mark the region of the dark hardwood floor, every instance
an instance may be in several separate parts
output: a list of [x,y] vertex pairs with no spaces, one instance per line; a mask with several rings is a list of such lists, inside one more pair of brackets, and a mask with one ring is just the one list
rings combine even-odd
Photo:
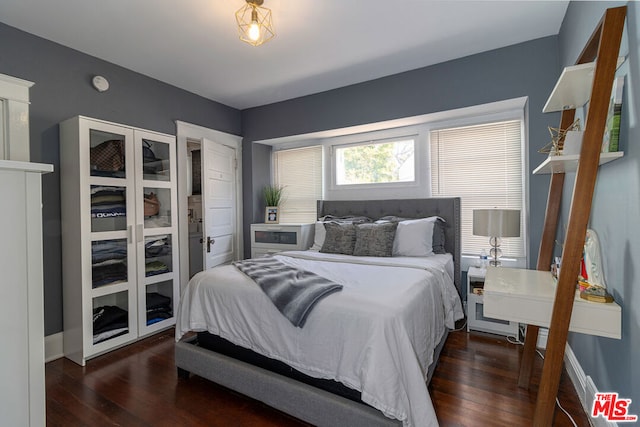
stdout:
[[[173,331],[170,330],[91,360],[83,368],[64,358],[46,364],[47,426],[306,426],[306,424],[250,399],[198,377],[193,376],[188,380],[177,379],[173,352],[174,348]],[[488,334],[453,332],[446,343],[429,389],[441,426],[528,426],[532,417],[542,362],[537,360],[531,391],[517,388],[517,374],[522,347],[508,343],[504,338]],[[589,426],[588,422],[568,377],[564,374],[561,383],[559,397],[561,403],[573,416],[578,426]],[[569,419],[557,408],[553,426],[571,426]]]

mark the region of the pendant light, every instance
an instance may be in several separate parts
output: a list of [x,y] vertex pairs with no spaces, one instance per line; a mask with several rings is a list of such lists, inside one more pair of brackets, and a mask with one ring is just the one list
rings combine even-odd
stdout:
[[264,0],[246,0],[247,4],[236,12],[236,19],[238,26],[240,39],[245,42],[254,46],[258,46],[268,41],[275,36],[272,20],[271,10],[267,8],[261,7]]

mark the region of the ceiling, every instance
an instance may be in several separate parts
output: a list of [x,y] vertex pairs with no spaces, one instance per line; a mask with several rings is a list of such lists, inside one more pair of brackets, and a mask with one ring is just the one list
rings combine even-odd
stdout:
[[3,0],[0,4],[0,21],[9,25],[219,102],[240,109],[267,104],[332,89],[558,33],[569,1],[517,1],[343,0],[265,0],[264,5],[272,10],[276,37],[262,46],[254,47],[239,41],[233,13],[245,4],[242,0]]

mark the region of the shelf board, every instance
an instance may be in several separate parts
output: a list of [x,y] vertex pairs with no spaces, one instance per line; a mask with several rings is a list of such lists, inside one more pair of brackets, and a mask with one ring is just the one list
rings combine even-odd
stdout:
[[110,295],[128,291],[129,283],[125,281],[121,281],[114,283],[100,286],[96,288],[91,288],[91,298],[98,298],[106,295]]
[[[576,154],[577,155],[572,155],[550,156],[537,167],[533,172],[533,174],[548,174],[557,173],[576,172],[580,155]],[[613,152],[601,153],[600,155],[599,166],[622,157],[624,156],[624,152],[619,151],[617,152]]]
[[581,107],[589,100],[591,92],[594,74],[595,62],[565,67],[543,109],[544,113],[560,111]]
[[[565,67],[549,97],[543,109],[543,113],[555,112],[582,107],[590,99],[596,62],[592,62]],[[625,61],[625,57],[619,57],[617,63],[617,68]]]
[[[484,313],[487,317],[530,324],[549,328],[552,310],[554,305],[556,286],[550,272],[524,269],[488,267],[485,280],[484,297]],[[569,331],[612,338],[621,339],[621,307],[616,303],[603,303],[591,302],[581,299],[576,291]]]

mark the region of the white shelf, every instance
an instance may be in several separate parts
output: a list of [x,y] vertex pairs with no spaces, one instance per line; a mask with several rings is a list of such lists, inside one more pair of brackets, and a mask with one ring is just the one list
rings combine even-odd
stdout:
[[[576,172],[580,155],[576,154],[577,155],[570,155],[550,156],[537,167],[533,172],[533,174],[550,174],[555,173]],[[601,165],[615,160],[624,156],[624,152],[619,151],[617,152],[613,152],[601,153],[600,156],[599,165]]]
[[[484,315],[494,318],[524,323],[549,328],[551,316],[555,298],[556,285],[550,272],[522,269],[488,267],[484,287]],[[603,303],[591,302],[581,299],[576,291],[569,331],[612,338],[621,339],[621,307],[616,303]]]
[[[565,67],[546,103],[543,109],[544,113],[554,112],[581,107],[590,99],[593,81],[595,66],[595,62],[588,63]],[[621,56],[618,60],[617,66],[619,66],[624,62],[625,58]]]
[[559,111],[576,108],[583,106],[590,98],[594,74],[595,62],[582,64],[566,67],[564,69],[543,109],[544,113],[554,112]]

